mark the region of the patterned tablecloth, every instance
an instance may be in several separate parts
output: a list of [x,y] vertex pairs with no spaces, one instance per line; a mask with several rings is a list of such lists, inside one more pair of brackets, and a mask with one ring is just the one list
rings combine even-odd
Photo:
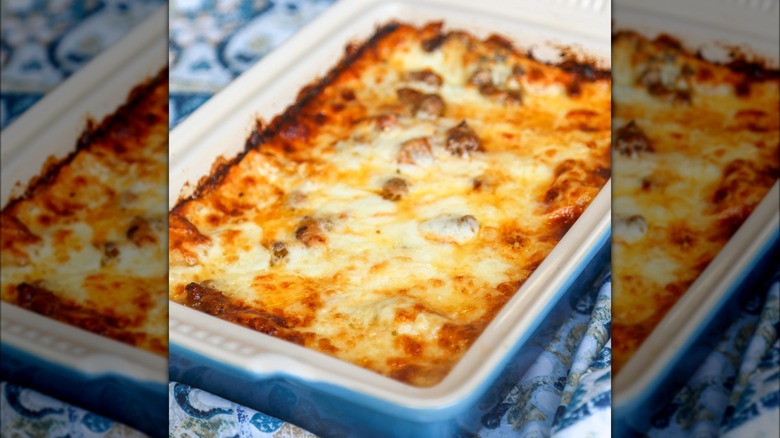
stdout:
[[[504,401],[483,417],[481,437],[608,436],[610,429],[610,282],[608,274],[580,299],[573,314]],[[780,423],[779,397],[780,341],[777,336],[780,319],[780,293],[777,278],[769,289],[756,290],[719,345],[687,385],[654,420],[650,436],[710,436],[719,430],[729,436],[772,436],[760,431],[777,431]],[[5,127],[40,98],[164,2],[160,0],[10,0],[2,3],[0,126]],[[171,127],[176,125],[220,89],[330,5],[332,0],[172,0],[170,23]],[[187,385],[171,381],[169,388],[170,436],[306,437],[312,435],[294,426]],[[137,431],[12,383],[0,384],[0,436],[141,437]]]

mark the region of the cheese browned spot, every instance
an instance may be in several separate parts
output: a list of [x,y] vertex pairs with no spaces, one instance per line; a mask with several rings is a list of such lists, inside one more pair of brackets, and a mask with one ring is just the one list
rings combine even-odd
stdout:
[[778,93],[780,78],[778,71],[741,61],[719,66],[686,51],[679,42],[666,35],[651,41],[634,33],[625,32],[614,36],[613,45],[615,160],[613,171],[613,214],[616,222],[613,231],[613,365],[617,373],[664,316],[717,254],[778,179],[779,130]]
[[[495,38],[482,42],[463,32],[443,32],[440,26],[393,25],[382,28],[370,42],[354,51],[322,81],[309,87],[301,100],[266,127],[252,134],[246,154],[204,181],[193,198],[183,200],[170,212],[170,299],[224,319],[295,342],[416,386],[433,386],[442,380],[558,241],[608,179],[610,134],[610,83],[605,71],[590,78],[529,59]],[[489,71],[496,90],[522,94],[522,105],[510,105],[496,94],[482,92],[467,80],[478,70]],[[581,122],[593,129],[572,129],[568,113],[589,110]],[[580,83],[582,93],[575,98],[566,91],[571,82]],[[546,199],[545,195],[554,185],[557,195]]]
[[168,117],[167,112],[168,83],[167,70],[132,91],[125,104],[99,124],[90,126],[82,135],[74,152],[63,160],[50,160],[39,177],[29,183],[25,194],[4,207],[0,219],[2,246],[1,258],[0,295],[2,299],[43,315],[161,355],[167,355],[167,299],[166,226]]

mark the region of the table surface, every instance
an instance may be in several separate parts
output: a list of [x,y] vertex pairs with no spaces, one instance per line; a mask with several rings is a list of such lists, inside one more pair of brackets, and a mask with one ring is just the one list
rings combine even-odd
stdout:
[[[505,400],[484,417],[481,437],[538,436],[607,436],[610,429],[610,281],[607,273],[581,300],[576,310]],[[650,436],[687,436],[694,432],[707,436],[718,431],[735,436],[757,436],[780,422],[778,406],[780,345],[777,335],[780,310],[777,278],[769,289],[757,291],[707,360],[661,415],[654,419]],[[334,2],[330,0],[171,0],[170,5],[170,127],[175,126],[226,85]],[[53,1],[2,2],[0,126],[5,127],[68,76],[76,71],[162,4],[162,0]],[[312,435],[294,426],[182,383],[170,382],[170,393],[178,392],[185,397],[169,397],[170,432],[174,436],[250,436],[303,437]],[[12,383],[2,381],[0,403],[3,437],[17,430],[20,436],[143,436],[137,431]]]

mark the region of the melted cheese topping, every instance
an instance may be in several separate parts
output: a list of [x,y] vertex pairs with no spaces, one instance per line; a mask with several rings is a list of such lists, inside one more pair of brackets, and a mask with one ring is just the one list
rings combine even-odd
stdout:
[[235,162],[221,168],[202,185],[198,197],[181,202],[170,212],[170,299],[215,315],[323,352],[417,386],[432,386],[440,381],[579,216],[606,181],[609,172],[610,84],[606,74],[595,80],[581,80],[575,74],[522,57],[497,37],[483,42],[463,33],[440,34],[437,25],[419,29],[401,25],[381,32],[265,130],[252,136],[263,140]]
[[756,68],[752,71],[708,63],[683,51],[676,42],[662,38],[652,42],[632,33],[621,33],[614,40],[613,47],[615,156],[613,194],[613,365],[618,371],[668,311],[717,254],[778,178],[778,82],[778,74]]
[[125,105],[95,128],[84,132],[77,151],[64,160],[48,163],[41,177],[29,184],[27,192],[22,198],[11,201],[2,211],[2,299],[45,315],[162,355],[167,354],[167,272],[166,255],[167,233],[165,200],[167,196],[167,70],[150,83],[134,90]]

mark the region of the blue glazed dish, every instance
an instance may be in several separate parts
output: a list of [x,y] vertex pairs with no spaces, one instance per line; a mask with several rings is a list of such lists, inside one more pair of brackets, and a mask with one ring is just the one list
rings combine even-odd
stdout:
[[[780,185],[777,181],[766,197],[718,255],[658,325],[613,380],[613,433],[617,436],[645,436],[652,426],[662,428],[669,409],[675,409],[670,401],[687,382],[714,349],[746,300],[777,272],[777,262],[780,258],[778,235],[780,227]],[[721,8],[709,8],[709,2],[699,0],[646,2],[641,0],[624,0],[613,9],[613,30],[635,31],[650,38],[663,34],[679,39],[688,48],[715,62],[729,61],[719,57],[717,47],[737,47],[749,54],[768,61],[770,65],[777,66],[777,14],[769,14],[758,4],[723,4]]]
[[1,343],[0,350],[2,361],[0,367],[0,379],[34,389],[63,401],[78,406],[102,416],[121,422],[154,437],[161,437],[167,435],[167,387],[164,383],[148,381],[140,381],[119,373],[108,373],[100,375],[91,375],[27,353],[6,343]]
[[661,371],[655,374],[651,384],[644,386],[638,394],[627,401],[619,402],[613,409],[613,430],[616,436],[644,436],[643,432],[649,430],[653,424],[654,419],[663,417],[664,412],[658,411],[656,407],[669,406],[669,398],[683,387],[707,356],[714,350],[729,324],[741,310],[741,304],[758,288],[766,285],[777,272],[777,260],[780,260],[780,241],[778,232],[776,228],[770,240],[766,241],[752,259],[749,266],[739,274],[738,280],[730,284],[716,306],[702,321],[691,338],[687,339]]

